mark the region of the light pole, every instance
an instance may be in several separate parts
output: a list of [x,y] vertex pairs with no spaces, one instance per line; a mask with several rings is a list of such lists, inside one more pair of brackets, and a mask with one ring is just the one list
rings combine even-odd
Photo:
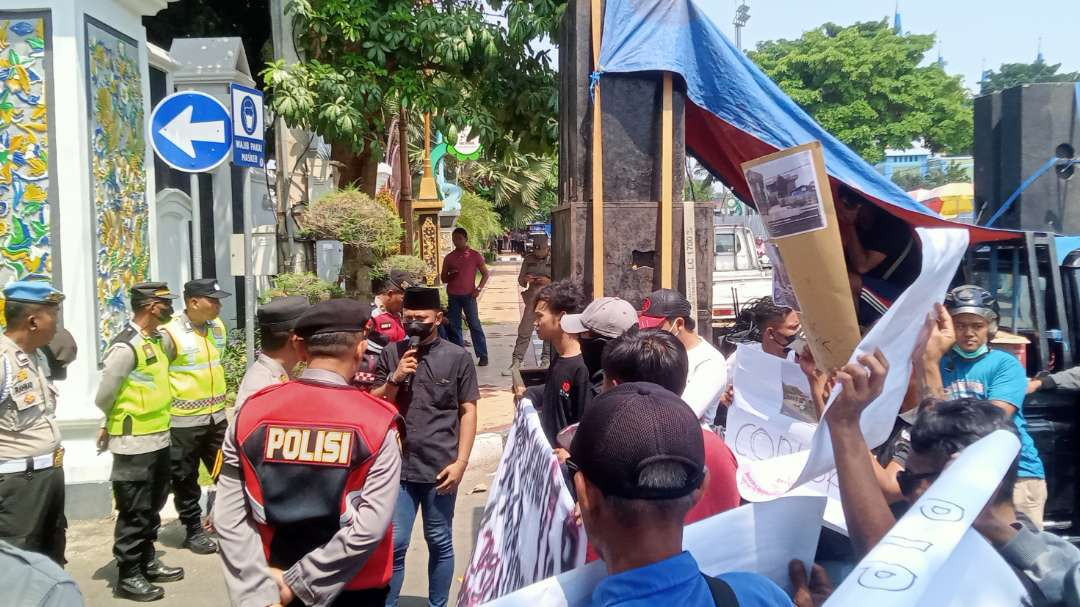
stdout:
[[750,11],[749,0],[741,0],[736,9],[733,23],[735,27],[735,39],[737,48],[742,51],[742,30],[746,25],[750,17],[749,9]]

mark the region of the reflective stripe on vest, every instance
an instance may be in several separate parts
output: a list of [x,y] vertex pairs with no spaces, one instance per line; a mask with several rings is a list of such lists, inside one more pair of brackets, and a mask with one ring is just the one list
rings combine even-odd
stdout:
[[171,361],[169,367],[169,378],[173,399],[171,410],[172,415],[183,416],[206,415],[222,410],[226,401],[226,388],[224,368],[221,361],[221,355],[224,348],[226,332],[224,325],[218,318],[208,322],[206,336],[199,335],[186,317],[176,316],[164,328],[172,338],[176,351],[176,358]]
[[129,344],[135,353],[136,363],[135,369],[126,377],[107,417],[106,428],[109,435],[144,435],[168,430],[170,426],[169,406],[172,399],[169,384],[168,361],[159,341],[140,338],[138,343]]

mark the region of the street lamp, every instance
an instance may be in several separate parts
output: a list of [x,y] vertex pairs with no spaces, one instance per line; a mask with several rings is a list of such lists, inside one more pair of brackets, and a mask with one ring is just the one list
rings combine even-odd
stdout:
[[741,0],[739,4],[736,8],[735,15],[733,22],[735,28],[736,46],[741,52],[742,48],[742,41],[741,36],[742,28],[745,27],[750,17],[750,12],[749,0]]

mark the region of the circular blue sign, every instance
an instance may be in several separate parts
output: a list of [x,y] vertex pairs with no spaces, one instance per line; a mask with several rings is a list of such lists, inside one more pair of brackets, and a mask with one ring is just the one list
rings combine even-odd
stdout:
[[153,147],[159,158],[173,168],[186,172],[203,172],[217,167],[229,156],[232,146],[232,124],[229,112],[223,104],[211,95],[196,91],[185,91],[172,94],[161,100],[153,110],[150,117],[150,136]]
[[241,126],[247,135],[254,135],[257,125],[257,114],[255,104],[251,97],[244,97],[241,103]]

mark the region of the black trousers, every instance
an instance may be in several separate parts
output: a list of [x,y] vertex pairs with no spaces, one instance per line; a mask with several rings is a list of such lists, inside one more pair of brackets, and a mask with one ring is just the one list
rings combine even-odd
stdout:
[[65,490],[63,468],[48,468],[34,471],[0,474],[0,539],[20,548],[44,554],[62,566],[66,563],[65,557],[67,521],[64,512]]
[[160,512],[167,499],[170,485],[169,458],[169,448],[164,448],[153,452],[134,455],[113,455],[112,480],[114,496],[118,512],[115,529],[113,553],[117,560],[122,576],[138,567],[140,563],[150,561],[155,555],[154,543],[161,523]]
[[170,449],[172,489],[174,496],[174,503],[181,521],[187,529],[200,528],[202,515],[199,503],[201,491],[198,481],[200,460],[212,474],[218,459],[227,427],[227,420],[216,424],[192,427],[171,427],[171,445]]

